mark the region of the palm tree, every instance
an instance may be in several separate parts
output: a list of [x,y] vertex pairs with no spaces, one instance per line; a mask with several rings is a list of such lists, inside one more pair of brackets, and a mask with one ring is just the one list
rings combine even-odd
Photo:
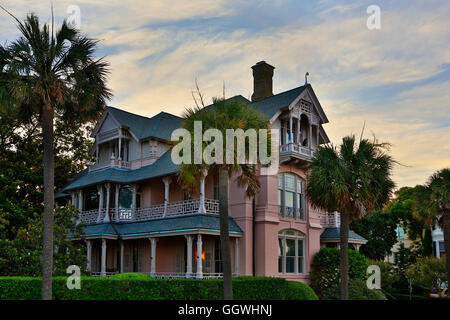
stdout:
[[[413,211],[414,216],[421,221],[423,221],[431,227],[437,222],[438,222],[444,233],[444,245],[446,253],[450,252],[450,168],[445,168],[436,172],[432,175],[424,186],[420,186],[415,194],[414,200]],[[450,280],[450,260],[448,257],[446,261],[447,276]]]
[[43,138],[44,209],[42,280],[42,299],[50,300],[52,296],[53,232],[54,186],[54,120],[55,112],[63,119],[69,123],[78,123],[82,120],[91,120],[98,117],[105,108],[107,100],[112,96],[106,85],[106,77],[108,73],[108,64],[101,59],[93,59],[97,42],[83,35],[73,26],[64,21],[59,30],[54,31],[54,25],[40,24],[37,16],[29,14],[23,23],[1,6],[0,7],[15,19],[21,35],[18,39],[4,47],[0,46],[0,82],[5,85],[8,93],[23,116],[31,118],[37,114],[40,120]]
[[386,152],[389,145],[385,143],[372,142],[366,139],[360,139],[359,144],[355,141],[355,136],[351,135],[343,138],[341,145],[337,148],[332,145],[319,146],[313,158],[308,175],[307,195],[313,205],[329,212],[339,211],[341,215],[340,238],[341,253],[340,258],[340,276],[341,300],[348,300],[348,245],[349,223],[353,220],[358,219],[380,207],[388,201],[395,185],[391,178],[391,172],[395,161]]
[[[209,165],[203,162],[202,164],[182,164],[179,172],[178,179],[187,189],[192,191],[197,188],[199,178],[203,171],[207,170],[208,174],[218,177],[219,210],[220,214],[220,237],[222,260],[222,266],[224,285],[224,299],[228,300],[232,300],[232,276],[228,221],[228,189],[229,179],[235,175],[237,176],[236,180],[239,186],[246,189],[246,196],[250,198],[254,197],[260,190],[260,184],[258,178],[257,180],[255,165],[245,164],[238,163],[237,159],[236,144],[235,143],[234,158],[234,164],[222,164],[214,163]],[[221,133],[223,138],[226,136],[226,129],[243,129],[244,131],[251,128],[256,129],[268,129],[268,121],[264,120],[262,115],[243,101],[236,99],[213,99],[213,106],[209,107],[204,107],[202,97],[199,91],[203,107],[188,108],[183,115],[183,122],[182,126],[189,131],[192,138],[194,131],[194,121],[202,121],[202,133],[209,129],[218,129]],[[249,150],[249,142],[246,138],[245,147],[245,151]],[[224,140],[222,153],[225,157],[226,151]],[[203,142],[202,151],[208,146],[208,143]],[[248,152],[246,152],[245,159],[248,160]]]

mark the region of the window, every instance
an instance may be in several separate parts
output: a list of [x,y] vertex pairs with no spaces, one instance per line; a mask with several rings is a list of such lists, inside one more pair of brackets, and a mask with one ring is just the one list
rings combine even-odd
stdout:
[[304,201],[304,183],[301,178],[295,175],[287,173],[283,173],[278,175],[278,195],[279,215],[284,218],[303,220],[305,219]]
[[278,269],[279,273],[283,273],[304,274],[304,267],[305,263],[304,258],[304,247],[305,243],[304,238],[304,234],[298,231],[294,230],[286,230],[279,232],[278,241]]
[[125,185],[120,187],[119,194],[119,199],[120,219],[131,219],[132,212],[131,207],[132,209],[132,196],[133,192],[131,186],[129,185]]
[[83,209],[87,211],[97,209],[98,211],[99,205],[99,193],[96,186],[85,191],[84,192],[84,204]]

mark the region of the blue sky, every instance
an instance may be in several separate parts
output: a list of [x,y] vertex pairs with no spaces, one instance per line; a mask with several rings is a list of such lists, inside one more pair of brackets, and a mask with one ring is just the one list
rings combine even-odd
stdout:
[[[227,97],[239,94],[249,98],[252,92],[251,66],[262,59],[275,66],[274,92],[278,93],[303,84],[305,71],[310,73],[309,79],[331,122],[324,127],[335,144],[346,134],[359,133],[365,121],[367,137],[375,134],[378,139],[392,143],[392,155],[405,166],[396,166],[394,178],[399,186],[423,183],[436,170],[450,165],[450,1],[403,1],[388,1],[321,1],[267,0],[260,1],[184,0],[123,0],[97,1],[92,0],[70,1],[54,1],[56,21],[60,22],[69,15],[65,12],[70,4],[79,6],[82,32],[101,40],[98,54],[106,57],[111,64],[110,86],[115,93],[111,105],[151,117],[162,110],[180,115],[185,107],[193,105],[191,94],[196,78],[204,94],[209,99],[220,94],[225,83]],[[20,17],[33,10],[45,21],[50,21],[50,1],[0,0],[1,4]],[[17,31],[9,16],[0,13],[0,40],[4,43],[17,37]],[[369,30],[366,26],[368,15],[365,11],[369,5],[378,5],[381,10],[381,30]]]

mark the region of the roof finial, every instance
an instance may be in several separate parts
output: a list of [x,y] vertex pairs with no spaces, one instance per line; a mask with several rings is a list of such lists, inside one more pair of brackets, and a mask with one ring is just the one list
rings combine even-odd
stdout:
[[309,76],[309,72],[306,72],[305,77],[305,85],[308,84],[307,77]]

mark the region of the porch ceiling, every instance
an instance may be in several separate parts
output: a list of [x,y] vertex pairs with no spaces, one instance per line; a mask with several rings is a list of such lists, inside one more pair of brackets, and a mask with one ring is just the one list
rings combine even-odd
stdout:
[[[198,214],[186,216],[165,218],[139,222],[116,223],[96,224],[82,227],[85,234],[83,238],[116,238],[120,237],[126,239],[138,238],[156,236],[169,236],[173,235],[194,233],[211,234],[220,234],[220,224],[218,215]],[[229,235],[240,236],[243,232],[233,219],[229,216]]]

